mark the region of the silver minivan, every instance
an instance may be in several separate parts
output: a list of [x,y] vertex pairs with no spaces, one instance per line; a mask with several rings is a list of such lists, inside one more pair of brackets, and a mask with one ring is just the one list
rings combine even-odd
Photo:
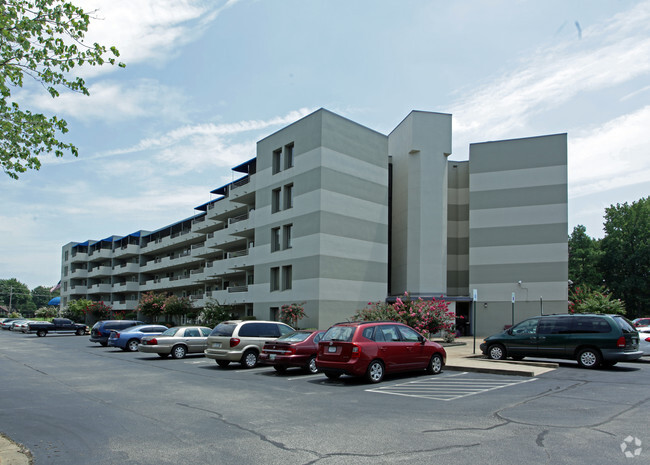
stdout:
[[207,339],[207,347],[204,353],[207,358],[214,359],[220,367],[226,367],[232,362],[240,363],[244,368],[251,368],[257,365],[260,352],[265,343],[273,341],[282,335],[295,331],[292,327],[286,324],[275,321],[241,320],[230,320],[218,324],[212,331]]

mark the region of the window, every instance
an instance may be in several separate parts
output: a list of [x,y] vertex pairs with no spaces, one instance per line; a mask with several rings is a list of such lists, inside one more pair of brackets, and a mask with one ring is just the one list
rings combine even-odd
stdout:
[[294,164],[293,153],[294,144],[292,143],[285,146],[285,150],[284,153],[285,157],[285,161],[284,168],[287,169],[291,168]]
[[398,326],[398,328],[401,334],[403,340],[407,342],[419,342],[421,337],[417,332],[410,328],[405,326]]
[[286,249],[292,248],[292,224],[288,224],[283,226],[283,248]]
[[281,171],[281,149],[278,149],[273,151],[272,164],[272,174],[275,174]]
[[276,212],[280,211],[281,190],[282,189],[278,188],[272,191],[272,213],[276,213]]
[[279,271],[280,271],[279,267],[274,267],[270,269],[270,291],[278,291],[280,287],[279,284]]
[[69,252],[67,251],[65,251],[65,256],[64,260],[67,261],[68,261],[69,257]]
[[270,308],[270,312],[269,319],[272,321],[278,321],[279,319],[279,308],[277,307],[272,307]]
[[284,186],[284,209],[289,209],[293,207],[293,184],[289,184]]
[[275,252],[279,250],[280,250],[280,229],[281,228],[277,227],[276,228],[272,228],[271,233],[271,252]]
[[283,286],[282,287],[283,290],[287,290],[292,288],[292,267],[293,266],[289,265],[287,266],[283,266],[282,269]]

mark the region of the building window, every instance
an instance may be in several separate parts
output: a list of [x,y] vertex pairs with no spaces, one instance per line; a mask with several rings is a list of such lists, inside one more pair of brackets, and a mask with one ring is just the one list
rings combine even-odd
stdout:
[[294,144],[292,143],[285,146],[284,154],[285,158],[284,169],[288,169],[294,166],[294,161],[293,152]]
[[280,228],[278,227],[276,228],[272,228],[271,233],[271,252],[275,252],[279,250],[280,250]]
[[280,288],[279,283],[280,285],[280,271],[279,267],[274,267],[270,269],[270,291],[278,291]]
[[283,226],[283,248],[286,249],[292,248],[292,224],[288,224]]
[[279,321],[279,308],[277,307],[272,307],[270,308],[269,319],[271,321]]
[[65,256],[64,260],[67,261],[68,261],[69,257],[69,251],[65,251]]
[[292,267],[293,266],[289,265],[287,266],[283,266],[282,269],[282,276],[283,284],[282,288],[283,290],[287,290],[292,289]]
[[272,174],[275,174],[281,171],[281,156],[282,152],[281,149],[278,149],[273,151],[272,165]]
[[272,213],[276,213],[276,212],[280,211],[281,191],[280,187],[272,191]]
[[284,209],[289,209],[293,207],[293,184],[289,184],[284,186]]

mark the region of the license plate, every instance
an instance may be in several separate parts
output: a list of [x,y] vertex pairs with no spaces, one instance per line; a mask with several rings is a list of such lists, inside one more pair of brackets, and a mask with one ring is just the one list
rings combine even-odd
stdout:
[[220,348],[222,344],[219,342],[215,343],[213,343],[212,346],[214,348]]
[[329,346],[328,348],[328,352],[331,353],[335,353],[337,350],[336,346]]
[[270,360],[275,360],[276,356],[276,354],[270,354],[269,357]]

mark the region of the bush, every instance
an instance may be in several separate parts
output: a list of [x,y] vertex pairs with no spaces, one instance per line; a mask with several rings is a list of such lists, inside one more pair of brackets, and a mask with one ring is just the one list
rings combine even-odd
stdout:
[[618,314],[623,315],[626,313],[624,303],[619,299],[612,299],[610,294],[603,291],[593,290],[587,286],[576,286],[575,289],[571,289],[569,293],[569,313],[584,313],[607,314]]
[[197,319],[199,323],[205,326],[213,328],[222,322],[231,319],[235,319],[236,315],[231,310],[229,306],[221,306],[216,300],[212,300],[207,302],[201,312],[198,314]]
[[280,320],[296,329],[297,327],[298,321],[306,316],[304,309],[304,302],[300,303],[301,304],[295,303],[282,305],[280,313]]
[[35,316],[39,318],[44,318],[44,319],[56,317],[58,313],[57,309],[54,307],[42,307],[38,309],[37,309],[35,313]]

